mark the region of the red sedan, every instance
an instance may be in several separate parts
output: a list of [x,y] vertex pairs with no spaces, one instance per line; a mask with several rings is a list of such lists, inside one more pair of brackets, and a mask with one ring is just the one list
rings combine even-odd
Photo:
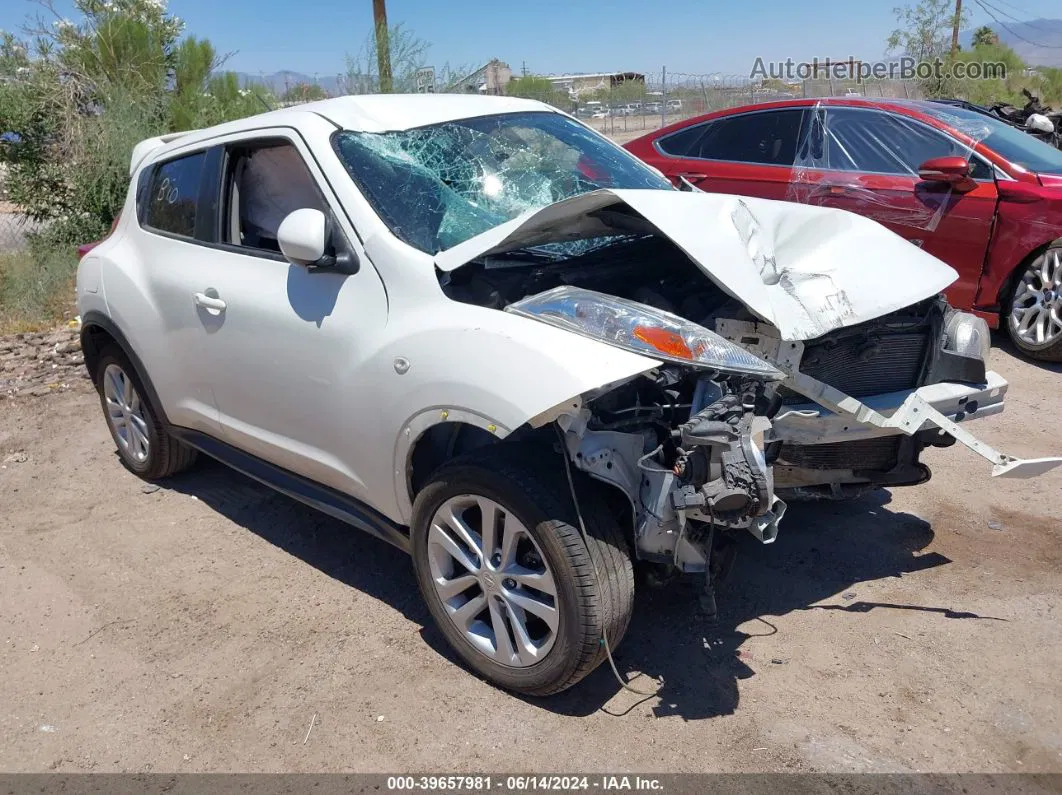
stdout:
[[1004,324],[1017,347],[1033,358],[1062,362],[1062,152],[1005,123],[971,110],[931,102],[846,99],[794,100],[722,110],[674,124],[627,143],[626,148],[677,182],[683,178],[702,190],[817,204],[849,210],[873,218],[953,266],[960,276],[946,294],[953,306],[981,314],[994,328]]

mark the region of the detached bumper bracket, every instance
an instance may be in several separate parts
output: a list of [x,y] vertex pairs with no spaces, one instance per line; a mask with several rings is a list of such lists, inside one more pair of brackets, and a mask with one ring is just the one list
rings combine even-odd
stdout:
[[1002,453],[976,437],[959,424],[942,414],[915,391],[888,417],[870,408],[858,400],[825,383],[799,372],[790,372],[785,385],[832,411],[852,416],[859,422],[884,429],[896,429],[907,435],[914,435],[927,426],[939,428],[993,464],[992,477],[1025,479],[1038,476],[1062,465],[1062,456],[1033,459],[1021,459]]

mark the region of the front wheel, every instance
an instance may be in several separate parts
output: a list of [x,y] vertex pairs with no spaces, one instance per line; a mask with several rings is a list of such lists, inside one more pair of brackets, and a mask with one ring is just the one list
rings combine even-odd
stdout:
[[1007,323],[1007,330],[1016,347],[1031,358],[1052,362],[1062,361],[1062,243],[1056,242],[1022,269],[1017,276],[1010,302]]
[[579,490],[579,503],[588,536],[583,540],[561,459],[547,448],[500,444],[441,467],[415,499],[412,527],[413,556],[419,587],[437,625],[453,649],[478,675],[510,691],[539,696],[560,692],[582,679],[605,659],[604,635],[613,649],[627,630],[633,606],[633,572],[623,533],[603,501],[588,486]]

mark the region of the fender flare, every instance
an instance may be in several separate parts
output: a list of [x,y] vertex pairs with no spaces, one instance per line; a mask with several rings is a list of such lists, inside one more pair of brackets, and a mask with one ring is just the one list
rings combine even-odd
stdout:
[[85,357],[85,365],[91,379],[95,380],[95,374],[88,365],[100,352],[93,338],[92,329],[97,328],[101,330],[114,340],[133,366],[143,387],[152,410],[164,426],[170,426],[159,397],[142,361],[124,334],[110,318],[97,310],[89,310],[82,318],[82,326],[80,334],[81,347]]
[[403,522],[408,523],[412,516],[412,503],[409,478],[412,464],[411,458],[417,443],[431,427],[445,423],[461,423],[480,428],[501,440],[510,435],[513,430],[498,423],[487,416],[465,409],[453,407],[438,406],[417,413],[404,424],[395,446],[393,475],[396,501]]

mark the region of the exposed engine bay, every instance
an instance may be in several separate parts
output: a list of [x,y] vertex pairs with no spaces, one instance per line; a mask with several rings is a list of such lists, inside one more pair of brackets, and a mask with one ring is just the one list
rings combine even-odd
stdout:
[[775,401],[776,382],[745,376],[698,372],[676,366],[666,366],[599,395],[590,395],[580,409],[557,419],[568,453],[579,469],[622,490],[631,501],[636,556],[641,560],[672,567],[683,573],[705,575],[704,603],[708,613],[714,613],[713,581],[719,576],[720,565],[713,566],[713,549],[729,548],[727,535],[746,530],[766,544],[775,540],[786,505],[774,495],[773,474],[764,448],[771,424],[766,415]]
[[[620,489],[629,499],[633,513],[636,554],[640,560],[672,566],[685,573],[704,573],[710,586],[712,548],[722,542],[715,535],[747,530],[766,543],[774,540],[785,506],[776,496],[766,449],[771,415],[782,404],[778,389],[780,373],[767,377],[667,363],[649,373],[589,395],[557,420],[571,459],[579,469]],[[709,328],[720,313],[745,317],[742,307],[706,278],[668,241],[653,237],[622,240],[586,254],[554,262],[520,251],[472,264],[444,278],[444,290],[453,299],[502,310],[529,295],[537,295],[566,285],[592,290],[679,315]]]
[[[969,383],[972,392],[985,389],[988,331],[980,319],[952,310],[940,296],[807,340],[788,340],[715,283],[670,239],[638,230],[632,234],[490,253],[439,276],[443,291],[453,300],[523,315],[644,353],[665,363],[646,374],[587,394],[544,420],[560,427],[570,459],[578,469],[621,490],[631,503],[636,557],[689,573],[705,573],[707,602],[714,606],[711,583],[720,566],[711,558],[729,533],[746,530],[766,544],[775,540],[787,498],[851,498],[876,487],[923,484],[931,474],[918,458],[925,446],[948,446],[958,440],[996,464],[996,475],[1040,466],[1039,462],[1022,462],[994,451],[955,424],[979,408],[958,397],[958,408],[948,418],[918,396],[921,387],[940,382]],[[892,417],[878,413],[860,399],[882,406],[881,398],[895,398]],[[690,362],[695,350],[712,349],[705,362]]]
[[660,236],[644,236],[635,238],[621,238],[581,255],[569,256],[541,254],[542,249],[514,251],[483,258],[444,276],[443,286],[446,294],[454,300],[500,309],[529,295],[540,293],[560,285],[572,285],[624,298],[678,315],[708,328],[714,328],[714,317],[723,314],[732,317],[751,317],[739,302],[733,300],[702,273],[677,246]]

